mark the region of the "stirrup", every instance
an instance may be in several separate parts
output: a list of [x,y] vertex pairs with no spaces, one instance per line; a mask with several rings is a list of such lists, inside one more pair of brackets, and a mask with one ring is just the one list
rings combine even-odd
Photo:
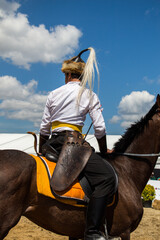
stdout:
[[87,233],[84,237],[84,240],[108,240],[108,237],[101,233],[102,232],[93,233],[95,232],[88,234]]
[[104,221],[104,225],[103,223],[104,227],[104,232],[106,239],[109,239],[109,237],[107,229],[107,221],[105,217]]

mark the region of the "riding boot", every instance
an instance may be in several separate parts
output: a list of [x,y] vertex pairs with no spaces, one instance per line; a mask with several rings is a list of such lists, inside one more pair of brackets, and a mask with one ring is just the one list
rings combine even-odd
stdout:
[[94,197],[90,200],[87,211],[86,228],[84,238],[84,240],[104,240],[108,239],[106,235],[105,237],[100,231],[100,228],[104,217],[106,205],[107,205],[107,201],[106,195],[105,197],[95,198]]

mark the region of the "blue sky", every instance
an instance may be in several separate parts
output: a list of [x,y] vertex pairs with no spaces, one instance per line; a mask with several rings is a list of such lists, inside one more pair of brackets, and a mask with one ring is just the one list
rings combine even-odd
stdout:
[[[39,128],[47,95],[52,90],[64,84],[64,77],[61,71],[61,65],[62,61],[76,55],[82,50],[91,46],[95,49],[100,73],[100,85],[99,96],[103,109],[103,113],[107,128],[108,134],[123,134],[126,128],[146,114],[155,101],[156,96],[159,92],[160,84],[160,0],[154,0],[44,0],[26,0],[22,1],[18,0],[12,1],[0,0],[0,133],[24,133],[28,131],[32,131],[39,132]],[[90,118],[87,118],[83,133],[85,133],[91,122]],[[88,56],[87,52],[81,56],[85,61]],[[97,92],[97,84],[95,84],[94,92]],[[94,133],[92,128],[90,133]]]

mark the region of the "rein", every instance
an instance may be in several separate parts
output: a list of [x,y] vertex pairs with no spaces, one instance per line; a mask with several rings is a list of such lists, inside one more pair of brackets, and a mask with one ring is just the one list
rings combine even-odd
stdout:
[[130,156],[143,157],[156,157],[160,156],[160,153],[156,154],[153,153],[149,154],[141,154],[127,153],[119,153],[113,152],[113,154],[125,156]]

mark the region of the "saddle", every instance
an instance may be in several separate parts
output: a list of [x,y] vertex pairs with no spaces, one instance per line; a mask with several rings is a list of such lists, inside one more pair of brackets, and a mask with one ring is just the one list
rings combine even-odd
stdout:
[[51,188],[56,192],[61,192],[65,190],[71,186],[72,184],[78,177],[85,166],[90,156],[91,156],[92,150],[91,146],[87,142],[83,140],[82,134],[76,131],[67,131],[66,134],[64,144],[63,146],[60,154],[53,174],[51,180]]

